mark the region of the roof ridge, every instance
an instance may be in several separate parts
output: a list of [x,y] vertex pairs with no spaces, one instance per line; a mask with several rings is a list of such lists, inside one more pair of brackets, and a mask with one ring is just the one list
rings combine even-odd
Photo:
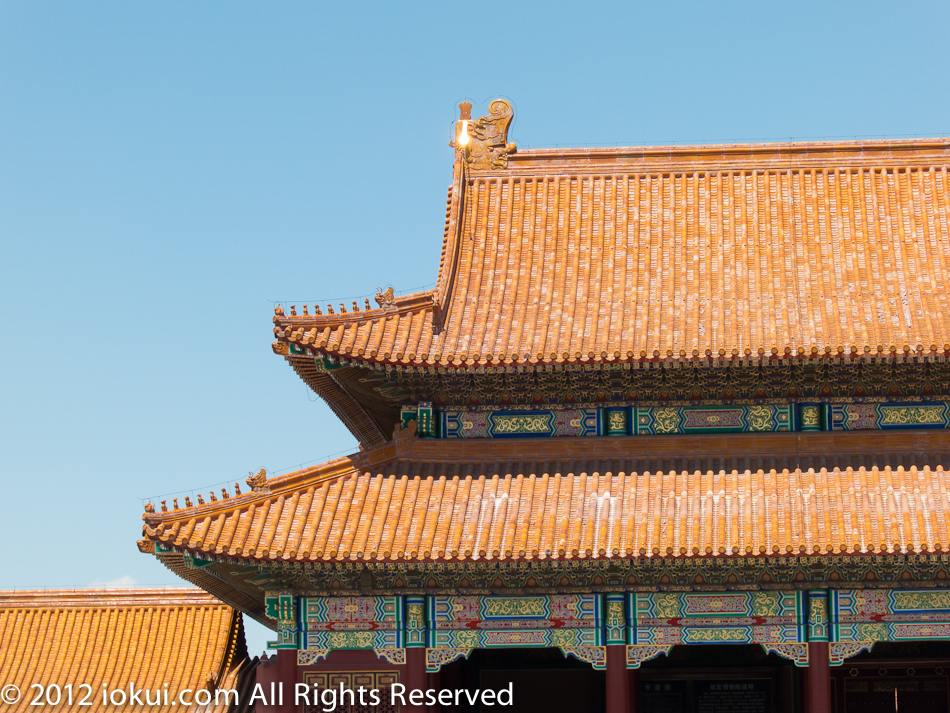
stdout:
[[198,588],[186,587],[162,588],[150,588],[76,589],[50,590],[12,590],[0,591],[0,609],[9,608],[97,608],[121,606],[178,606],[197,605],[228,606],[217,598]]
[[621,157],[677,156],[683,157],[708,155],[720,158],[734,154],[763,155],[789,154],[798,156],[811,153],[828,154],[837,161],[851,154],[855,155],[894,152],[944,151],[950,148],[950,137],[937,136],[922,138],[780,141],[720,143],[700,144],[666,144],[631,146],[523,148],[508,156],[508,168],[477,171],[478,176],[499,174],[519,168],[524,164],[534,161],[592,156],[600,158]]
[[[355,309],[346,311],[342,304],[340,313],[332,312],[332,305],[328,304],[329,311],[326,315],[319,311],[311,315],[308,310],[309,303],[303,305],[304,313],[299,315],[296,312],[296,304],[290,306],[291,314],[287,316],[281,304],[275,305],[273,322],[278,325],[292,323],[302,329],[308,325],[327,327],[326,326],[364,322],[372,319],[433,306],[432,296],[436,293],[434,289],[424,290],[398,296],[386,294],[393,288],[388,288],[387,293],[377,292],[377,301],[382,302],[378,308]],[[319,310],[319,305],[314,303],[315,309]],[[353,304],[358,305],[354,299]]]

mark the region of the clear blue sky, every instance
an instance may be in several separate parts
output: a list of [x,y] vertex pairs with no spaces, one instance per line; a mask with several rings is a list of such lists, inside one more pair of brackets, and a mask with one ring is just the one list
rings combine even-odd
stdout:
[[[1,0],[0,5],[0,482],[0,588],[69,587],[108,582],[168,585],[180,580],[136,549],[143,498],[230,483],[263,466],[274,473],[355,449],[355,440],[270,348],[272,301],[305,302],[370,295],[388,283],[401,293],[436,281],[457,101],[471,99],[478,117],[495,95],[511,99],[517,114],[509,137],[523,147],[744,141],[950,134],[950,61],[945,47],[950,8],[947,2],[669,3],[441,3],[49,2]],[[265,636],[254,630],[251,647],[258,650]]]

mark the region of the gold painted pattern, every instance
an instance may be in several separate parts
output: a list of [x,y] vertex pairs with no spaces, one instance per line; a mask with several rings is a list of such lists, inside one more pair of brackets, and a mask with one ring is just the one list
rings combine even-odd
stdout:
[[492,420],[494,434],[525,434],[546,433],[550,431],[550,422],[551,416],[547,414],[541,415],[493,415]]
[[768,406],[750,406],[748,409],[747,418],[751,431],[758,432],[763,432],[772,431],[774,427],[773,412],[773,408]]
[[937,609],[942,610],[950,610],[950,592],[944,591],[931,591],[927,592],[911,591],[894,591],[892,594],[895,610],[911,610],[916,611]]
[[608,429],[611,431],[625,431],[627,423],[627,414],[622,411],[608,411]]
[[659,434],[677,433],[679,420],[679,409],[666,407],[662,407],[653,409],[654,421],[654,431]]
[[944,423],[944,406],[893,406],[881,405],[879,409],[882,426],[937,425]]
[[820,425],[819,418],[819,408],[813,406],[802,407],[801,414],[801,425],[804,427],[817,427]]
[[485,617],[497,618],[508,617],[512,618],[519,617],[541,617],[545,615],[545,599],[541,597],[524,597],[520,598],[488,598],[484,600]]
[[748,630],[741,628],[712,628],[690,628],[688,631],[688,637],[689,643],[725,643],[746,642],[748,639]]

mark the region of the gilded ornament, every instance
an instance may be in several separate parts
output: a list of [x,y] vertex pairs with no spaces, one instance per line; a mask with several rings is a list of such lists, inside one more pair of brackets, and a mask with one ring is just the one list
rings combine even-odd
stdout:
[[881,426],[943,425],[946,421],[944,414],[946,409],[944,405],[920,406],[896,406],[880,405],[879,409]]
[[800,423],[803,428],[816,428],[820,426],[819,415],[819,408],[816,406],[806,406],[801,409],[801,414]]
[[406,661],[406,652],[405,648],[374,648],[373,651],[378,657],[394,665],[405,665]]
[[653,431],[658,434],[669,434],[676,433],[678,429],[680,414],[679,409],[670,407],[659,407],[653,409],[654,425]]
[[895,613],[903,611],[928,611],[939,610],[950,611],[950,591],[901,591],[897,590],[890,593],[893,603],[893,609]]
[[761,643],[762,646],[766,653],[775,653],[782,657],[793,661],[799,667],[807,666],[808,662],[808,645],[805,643]]
[[747,415],[750,431],[755,432],[765,432],[774,430],[774,410],[771,406],[752,406],[748,407]]
[[524,597],[496,598],[484,599],[484,614],[486,618],[544,617],[546,613],[546,599],[542,597]]
[[626,656],[627,668],[633,669],[639,668],[642,663],[662,655],[668,655],[669,651],[673,648],[672,645],[628,645],[626,648]]
[[870,651],[876,642],[871,641],[867,642],[834,642],[830,643],[829,658],[830,665],[835,666],[843,664],[844,660],[854,656],[865,651]]
[[608,429],[612,432],[625,432],[627,427],[627,414],[623,411],[608,411]]
[[297,650],[297,666],[307,666],[312,665],[327,657],[329,653],[330,649],[314,649],[310,650]]
[[589,663],[596,670],[604,670],[606,667],[606,647],[602,646],[581,646],[579,647],[560,647],[564,656],[572,656],[577,659]]
[[333,631],[325,633],[325,642],[329,649],[364,649],[373,648],[375,637],[374,632],[370,631],[348,632],[338,632]]
[[493,433],[506,435],[548,433],[550,429],[551,414],[542,414],[538,415],[492,415]]
[[461,658],[468,658],[473,650],[472,648],[431,648],[426,651],[426,671],[432,673],[439,671],[441,667],[445,665]]

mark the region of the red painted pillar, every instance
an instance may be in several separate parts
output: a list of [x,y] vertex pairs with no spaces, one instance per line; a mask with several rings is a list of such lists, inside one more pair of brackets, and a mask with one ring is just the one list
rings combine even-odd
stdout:
[[427,713],[424,698],[421,705],[411,705],[409,696],[414,689],[423,691],[427,688],[426,657],[426,647],[408,647],[406,651],[406,679],[404,683],[406,687],[406,700],[408,705],[404,707],[403,713]]
[[630,709],[630,680],[626,666],[626,645],[606,645],[606,713],[628,713]]
[[810,642],[808,646],[809,652],[808,672],[806,678],[806,713],[832,713],[831,688],[831,676],[829,658],[829,650],[830,646],[828,642]]
[[279,649],[277,653],[277,677],[278,687],[282,689],[283,703],[274,707],[278,713],[296,713],[297,709],[294,704],[295,685],[297,681],[297,651],[292,649]]

